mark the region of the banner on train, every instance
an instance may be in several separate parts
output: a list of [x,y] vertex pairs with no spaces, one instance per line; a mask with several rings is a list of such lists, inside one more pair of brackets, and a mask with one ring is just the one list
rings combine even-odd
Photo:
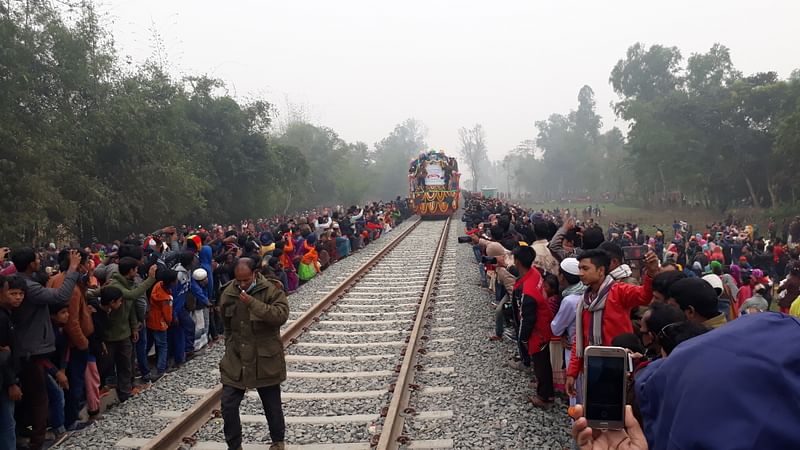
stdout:
[[444,186],[445,182],[444,177],[444,172],[442,166],[437,162],[428,162],[426,166],[427,175],[425,179],[425,186]]

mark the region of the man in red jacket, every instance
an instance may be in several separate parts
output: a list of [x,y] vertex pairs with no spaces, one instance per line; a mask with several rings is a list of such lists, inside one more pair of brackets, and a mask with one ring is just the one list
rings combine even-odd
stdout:
[[520,275],[514,286],[514,298],[517,302],[520,313],[519,340],[521,344],[521,351],[525,350],[530,357],[537,380],[536,395],[528,398],[536,407],[547,407],[551,405],[554,399],[552,368],[550,363],[549,342],[552,335],[550,324],[553,317],[553,313],[544,294],[542,277],[537,269],[532,267],[536,254],[532,247],[524,246],[515,249],[513,253],[515,265]]
[[579,303],[576,315],[576,336],[574,341],[567,374],[566,385],[569,396],[577,396],[575,380],[583,369],[583,352],[586,347],[592,345],[610,346],[613,338],[620,334],[633,332],[629,313],[633,308],[649,304],[652,299],[652,278],[659,270],[658,259],[653,251],[648,252],[645,258],[647,271],[643,278],[641,287],[614,281],[609,272],[610,256],[603,250],[596,249],[587,251],[578,256],[581,281],[588,287],[583,298]]

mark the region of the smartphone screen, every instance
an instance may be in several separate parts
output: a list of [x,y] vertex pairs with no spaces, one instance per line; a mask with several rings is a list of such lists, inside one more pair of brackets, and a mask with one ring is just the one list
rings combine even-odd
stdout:
[[623,422],[625,390],[625,375],[627,362],[626,358],[592,355],[587,357],[585,374],[586,378],[585,416],[589,421],[608,422]]

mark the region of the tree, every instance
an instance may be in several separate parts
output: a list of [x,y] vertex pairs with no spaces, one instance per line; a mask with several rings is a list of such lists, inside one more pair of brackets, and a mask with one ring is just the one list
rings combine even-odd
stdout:
[[609,81],[616,92],[625,99],[616,105],[618,114],[627,120],[631,120],[626,116],[631,113],[628,109],[633,100],[645,102],[652,101],[669,94],[683,84],[679,65],[682,60],[681,52],[675,47],[666,47],[659,45],[654,45],[647,49],[639,42],[628,48],[626,58],[618,61],[613,69]]
[[427,129],[423,123],[415,119],[411,118],[397,125],[388,136],[375,144],[375,149],[371,156],[375,166],[374,189],[373,194],[380,198],[393,198],[399,195],[405,195],[409,192],[408,175],[408,169],[410,161],[422,152],[426,151],[427,147],[425,140],[427,133]]
[[689,57],[687,61],[686,80],[687,89],[694,92],[701,92],[720,88],[736,79],[741,78],[741,73],[735,70],[730,57],[730,52],[728,48],[717,43],[715,43],[707,54],[694,54]]
[[[631,123],[628,140],[631,163],[644,200],[665,199],[670,191],[678,191],[697,202],[722,209],[741,203],[744,198],[753,206],[778,205],[788,197],[778,187],[791,179],[791,164],[778,150],[781,124],[796,106],[798,94],[791,89],[791,81],[781,81],[775,73],[758,73],[745,77],[733,66],[728,48],[715,43],[707,53],[690,55],[684,70],[680,65],[680,53],[674,48],[655,46],[646,49],[639,43],[628,49],[627,58],[619,62],[612,73],[611,82],[621,99],[616,105],[617,114]],[[720,182],[724,183],[726,189],[719,189]]]
[[459,129],[460,154],[468,166],[470,170],[472,181],[472,191],[477,193],[481,171],[485,169],[489,162],[488,157],[485,132],[480,124],[476,124],[470,129],[463,127]]

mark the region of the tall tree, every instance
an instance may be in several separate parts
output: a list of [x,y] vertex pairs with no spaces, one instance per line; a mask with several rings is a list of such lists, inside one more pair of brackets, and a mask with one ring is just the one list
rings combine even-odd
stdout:
[[422,152],[426,151],[427,145],[425,141],[427,134],[427,129],[423,123],[415,119],[411,118],[397,125],[388,136],[375,144],[375,149],[372,155],[375,165],[374,194],[381,198],[391,198],[401,195],[407,195],[409,188],[407,175],[410,161]]
[[463,127],[459,129],[460,154],[468,166],[470,170],[472,181],[472,191],[477,192],[482,169],[485,170],[489,163],[485,132],[481,124],[477,124],[469,129]]

